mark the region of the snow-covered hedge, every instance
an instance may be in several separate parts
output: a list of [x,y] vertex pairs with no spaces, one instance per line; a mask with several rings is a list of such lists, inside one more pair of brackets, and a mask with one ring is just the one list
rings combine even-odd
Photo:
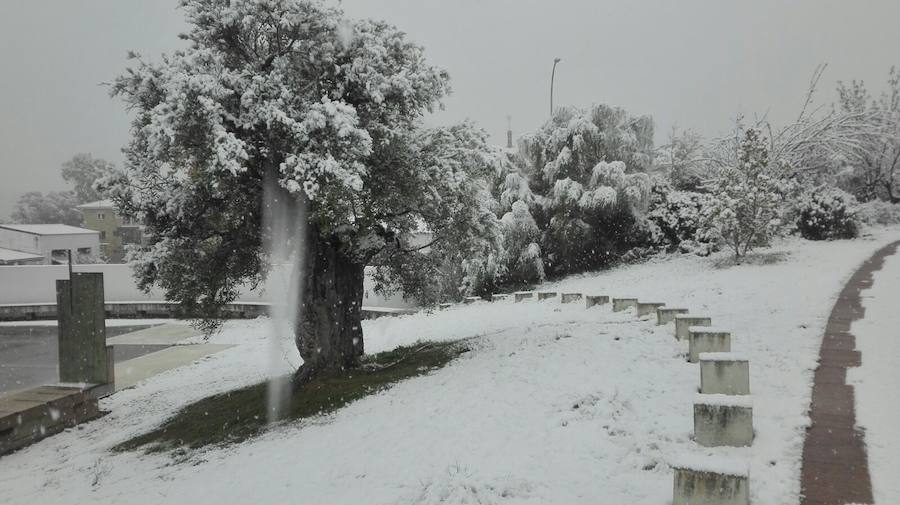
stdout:
[[799,213],[797,225],[798,230],[803,237],[809,240],[824,240],[853,238],[857,236],[858,230],[855,207],[857,202],[853,196],[839,189],[832,188],[824,190],[807,192],[802,198],[799,205]]

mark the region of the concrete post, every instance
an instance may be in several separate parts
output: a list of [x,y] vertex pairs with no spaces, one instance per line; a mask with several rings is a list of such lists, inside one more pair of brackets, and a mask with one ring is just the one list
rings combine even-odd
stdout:
[[643,317],[652,314],[656,313],[657,310],[665,305],[664,303],[654,302],[638,302],[636,306],[636,311],[637,317]]
[[557,297],[558,293],[554,292],[539,292],[538,291],[537,296],[538,301],[542,301],[550,298],[554,298]]
[[636,307],[638,302],[637,298],[613,298],[612,301],[613,306],[612,310],[616,312],[625,310],[632,307]]
[[746,465],[734,460],[725,460],[709,458],[684,462],[673,463],[674,475],[674,486],[673,505],[749,505],[749,471]]
[[689,327],[689,361],[692,363],[698,363],[700,353],[726,353],[731,351],[731,336],[729,331],[721,329],[703,326],[697,326],[693,327]]
[[748,359],[735,353],[701,353],[699,357],[701,377],[701,393],[708,394],[750,395],[750,384],[749,363]]
[[661,307],[657,309],[657,325],[664,325],[670,322],[674,321],[676,316],[682,314],[687,314],[689,309],[683,308],[675,308]]
[[491,299],[492,302],[501,301],[506,301],[510,300],[511,296],[512,295],[506,294],[492,294]]
[[675,315],[675,335],[676,339],[681,340],[687,339],[689,335],[688,333],[688,329],[693,326],[711,326],[712,322],[711,318],[702,316],[684,315]]
[[514,302],[520,302],[524,300],[530,300],[534,298],[535,293],[532,291],[522,291],[514,293]]
[[471,297],[466,297],[464,298],[464,302],[465,304],[469,304],[479,302],[484,300],[480,297],[474,296],[469,296]]
[[568,303],[582,299],[583,294],[579,293],[563,293],[561,296],[561,303]]
[[728,446],[736,447],[751,446],[753,439],[752,406],[751,397],[746,395],[716,395],[699,394],[695,396],[694,407],[694,439],[698,444],[709,447]]
[[105,324],[103,273],[73,273],[71,280],[57,280],[56,289],[57,293],[59,370],[59,380],[64,383],[110,384],[113,380],[110,371],[113,367],[110,362],[112,353],[107,350]]
[[586,303],[586,308],[590,308],[593,306],[606,304],[610,302],[609,296],[599,295],[588,295],[585,297]]

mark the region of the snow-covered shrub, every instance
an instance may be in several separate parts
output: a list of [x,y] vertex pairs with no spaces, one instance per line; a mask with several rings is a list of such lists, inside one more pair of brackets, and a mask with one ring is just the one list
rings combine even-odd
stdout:
[[541,282],[545,278],[540,245],[539,245],[541,233],[525,202],[517,201],[512,204],[512,210],[505,214],[501,220],[504,230],[504,245],[507,255],[507,272],[506,281],[511,284],[525,284]]
[[666,184],[659,184],[654,187],[647,219],[659,229],[661,245],[670,250],[678,249],[684,252],[692,252],[704,255],[708,254],[714,250],[716,243],[715,237],[709,234],[704,225],[704,211],[712,204],[712,198],[709,194],[686,191],[679,191],[671,190]]
[[880,200],[874,200],[859,205],[857,214],[858,218],[861,222],[871,226],[880,225],[893,225],[900,224],[900,204],[894,204]]
[[856,201],[853,196],[839,189],[832,188],[822,191],[810,191],[803,195],[800,202],[798,212],[797,228],[803,238],[810,240],[826,240],[855,238],[858,234],[858,228],[856,214]]
[[793,184],[787,176],[787,167],[780,163],[770,163],[767,141],[757,129],[747,129],[739,148],[736,166],[723,167],[711,185],[712,202],[705,211],[705,224],[709,232],[718,235],[734,252],[736,257],[744,256],[753,247],[767,245],[772,237],[780,232],[784,227],[783,218],[785,196],[793,189]]

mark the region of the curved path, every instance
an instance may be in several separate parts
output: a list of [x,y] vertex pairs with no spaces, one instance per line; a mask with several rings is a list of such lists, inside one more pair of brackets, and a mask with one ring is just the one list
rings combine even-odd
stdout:
[[873,504],[872,489],[864,433],[856,428],[855,399],[853,386],[847,384],[847,368],[860,366],[863,358],[856,347],[856,338],[850,331],[852,322],[863,318],[865,313],[860,292],[873,286],[873,273],[880,270],[886,257],[895,253],[900,245],[899,240],[880,249],[857,270],[844,287],[833,308],[826,326],[820,351],[819,366],[815,373],[810,410],[811,425],[807,431],[802,458],[801,481],[801,505]]

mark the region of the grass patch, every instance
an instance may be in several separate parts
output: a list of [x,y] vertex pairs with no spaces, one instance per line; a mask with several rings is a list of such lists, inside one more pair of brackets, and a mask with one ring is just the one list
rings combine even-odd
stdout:
[[[401,380],[421,375],[445,365],[469,349],[464,342],[419,343],[418,344],[364,357],[362,368],[322,375],[292,391],[290,406],[286,411],[284,421],[290,422],[333,412],[359,399],[382,390]],[[211,445],[223,446],[241,442],[264,431],[267,426],[267,383],[262,383],[205,398],[183,408],[158,428],[114,446],[113,451],[128,451],[142,448],[149,452],[196,449]]]

